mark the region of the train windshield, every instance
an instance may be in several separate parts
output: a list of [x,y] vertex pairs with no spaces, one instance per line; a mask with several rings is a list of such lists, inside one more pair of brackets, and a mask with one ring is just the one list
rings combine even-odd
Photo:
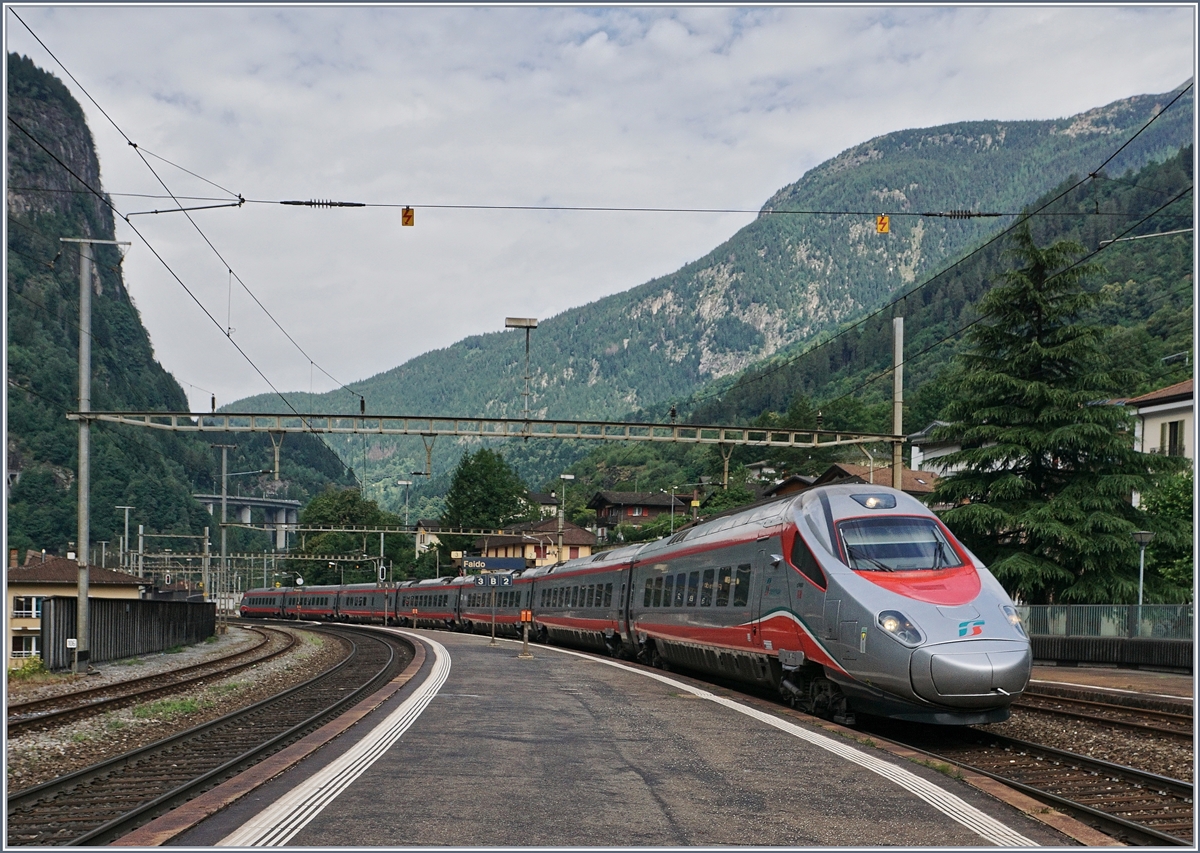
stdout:
[[930,518],[889,516],[874,518],[862,518],[841,522],[838,527],[849,566],[858,571],[904,571],[945,569],[962,565],[962,560],[938,524]]

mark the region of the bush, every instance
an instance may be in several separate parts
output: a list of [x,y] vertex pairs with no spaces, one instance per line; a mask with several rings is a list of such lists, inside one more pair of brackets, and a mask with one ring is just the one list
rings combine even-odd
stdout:
[[10,681],[17,680],[26,680],[48,674],[48,671],[43,660],[37,656],[25,659],[19,667],[11,667],[8,671],[8,678]]

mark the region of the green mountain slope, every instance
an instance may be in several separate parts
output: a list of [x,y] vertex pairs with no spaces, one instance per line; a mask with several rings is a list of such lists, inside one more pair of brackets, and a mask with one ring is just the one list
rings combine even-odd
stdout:
[[[817,167],[770,199],[757,219],[712,252],[672,274],[542,321],[532,340],[533,410],[537,417],[610,419],[648,406],[680,400],[712,380],[735,375],[752,364],[838,328],[929,276],[994,230],[998,220],[921,217],[908,214],[957,210],[1011,213],[1072,174],[1088,174],[1175,97],[1170,93],[1130,98],[1065,119],[1053,121],[970,122],[888,134],[854,147]],[[524,345],[518,334],[497,333],[471,337],[354,384],[365,395],[370,413],[520,416],[522,405]],[[1194,99],[1190,91],[1106,168],[1113,175],[1166,157],[1191,140]],[[366,444],[354,439],[335,445],[346,460],[367,457],[366,477],[394,500],[401,493],[390,484],[424,465],[424,451],[414,442]],[[290,394],[298,410],[353,413],[356,399],[337,391],[324,395]],[[275,411],[282,403],[264,394],[229,405],[228,410]],[[876,234],[873,213],[893,213],[891,234]],[[443,469],[455,449],[443,443],[436,453]],[[546,467],[561,464],[563,453],[548,450]],[[853,211],[853,216],[799,211]]]
[[[8,455],[8,539],[10,547],[64,553],[76,534],[77,425],[64,416],[78,407],[79,271],[76,244],[61,244],[63,236],[114,240],[113,216],[105,204],[81,186],[55,157],[93,188],[101,187],[99,162],[81,108],[61,82],[23,57],[8,55],[8,113],[33,139],[10,123],[7,261]],[[230,471],[265,468],[274,461],[269,439],[197,438],[97,424],[92,431],[91,542],[107,541],[113,553],[125,519],[115,506],[131,505],[131,532],[142,523],[150,533],[198,534],[213,521],[192,493],[219,491],[219,457],[208,445],[209,441],[239,445],[230,455]],[[178,383],[156,362],[149,337],[123,282],[120,254],[114,246],[97,246],[92,303],[93,409],[187,411],[187,398]],[[263,480],[255,485],[282,496],[301,498],[331,482],[352,482],[340,460],[313,437],[301,436],[287,445],[281,484]]]

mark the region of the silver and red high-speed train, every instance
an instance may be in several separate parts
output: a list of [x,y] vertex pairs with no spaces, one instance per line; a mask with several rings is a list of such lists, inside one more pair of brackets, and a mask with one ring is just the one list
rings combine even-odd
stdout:
[[1027,686],[1032,664],[1030,644],[1010,599],[991,574],[924,505],[904,493],[880,486],[858,484],[826,486],[726,514],[651,543],[628,546],[555,565],[506,574],[508,586],[484,589],[471,576],[407,582],[387,589],[369,585],[246,592],[241,615],[369,621],[480,632],[520,635],[520,610],[532,610],[535,639],[594,649],[659,666],[673,666],[774,687],[794,706],[843,722],[853,722],[855,712],[928,723],[979,724],[1006,720],[1012,702]]

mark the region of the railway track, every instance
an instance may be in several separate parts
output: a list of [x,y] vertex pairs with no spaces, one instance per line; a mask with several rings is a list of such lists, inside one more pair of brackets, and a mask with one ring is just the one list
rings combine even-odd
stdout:
[[28,731],[42,730],[170,694],[196,683],[226,676],[272,659],[292,649],[297,641],[293,633],[268,628],[255,627],[246,629],[260,635],[261,641],[250,648],[237,653],[170,672],[157,674],[9,706],[6,727],[9,736]]
[[1161,734],[1182,740],[1191,741],[1193,737],[1193,715],[1139,707],[1135,708],[1096,700],[1070,697],[1027,689],[1019,701],[1013,703],[1013,708],[1040,711],[1131,730]]
[[349,640],[351,652],[340,664],[279,695],[180,734],[8,797],[8,845],[103,845],[242,770],[320,726],[402,670],[411,654],[399,638],[341,627],[315,628]]
[[1130,844],[1192,846],[1194,834],[1193,786],[1189,783],[1039,745],[969,729],[963,732],[910,736],[891,731],[889,738],[916,748],[942,760],[997,779]]

